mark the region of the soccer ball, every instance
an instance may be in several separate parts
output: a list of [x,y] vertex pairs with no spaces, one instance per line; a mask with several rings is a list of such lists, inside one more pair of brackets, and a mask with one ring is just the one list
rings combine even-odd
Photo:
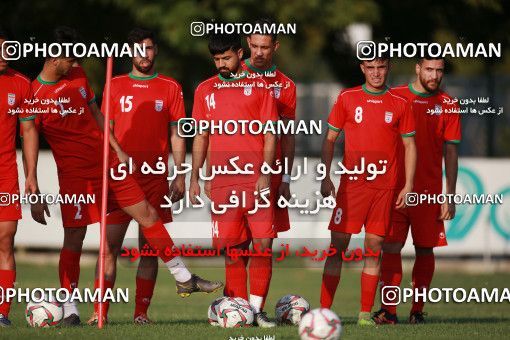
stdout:
[[341,334],[342,328],[340,318],[332,311],[325,308],[317,308],[305,314],[302,318],[299,324],[299,334],[302,340],[317,339],[332,340],[339,339]]
[[213,326],[220,326],[218,322],[218,307],[221,302],[227,298],[228,297],[223,296],[214,300],[210,306],[208,308],[208,322]]
[[62,304],[58,302],[54,302],[46,301],[36,302],[30,301],[26,307],[25,313],[25,317],[29,325],[33,327],[42,327],[46,328],[58,325],[62,321],[64,312]]
[[284,324],[289,324],[298,325],[303,315],[310,310],[310,306],[308,302],[303,298],[301,296],[288,294],[290,295],[283,296],[276,304],[275,313],[277,322]]
[[226,328],[234,328],[250,326],[254,320],[254,315],[252,309],[250,305],[247,301],[242,298],[236,297],[227,297],[218,305],[217,310],[218,322],[221,327]]

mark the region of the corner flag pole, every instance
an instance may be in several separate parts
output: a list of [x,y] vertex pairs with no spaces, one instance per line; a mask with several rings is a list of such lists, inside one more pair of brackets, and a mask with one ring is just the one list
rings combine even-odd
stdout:
[[102,190],[102,197],[100,231],[99,267],[98,269],[100,294],[98,322],[98,328],[101,329],[104,325],[104,305],[102,301],[104,296],[104,281],[105,259],[106,237],[106,218],[107,212],[108,190],[109,167],[110,135],[110,92],[113,63],[113,57],[108,57],[107,60],[105,89],[105,95],[102,101],[105,101],[104,123],[103,132],[104,130],[103,149],[103,167]]

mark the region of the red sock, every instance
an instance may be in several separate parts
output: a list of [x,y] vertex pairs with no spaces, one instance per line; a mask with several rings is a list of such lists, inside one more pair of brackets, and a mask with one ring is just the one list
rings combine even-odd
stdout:
[[158,220],[153,226],[141,228],[143,234],[152,248],[159,251],[159,256],[163,261],[165,263],[171,260],[173,256],[165,254],[165,250],[167,247],[171,250],[174,245],[174,243],[165,227],[164,226],[161,220]]
[[252,257],[250,261],[249,270],[250,294],[262,297],[262,302],[260,308],[262,312],[267,296],[272,275],[272,257]]
[[[435,259],[434,254],[429,254],[425,255],[417,255],[415,261],[412,273],[413,288],[417,288],[421,289],[426,288],[427,290],[430,286],[434,272],[435,266]],[[411,313],[418,312],[422,312],[424,304],[423,299],[418,302],[413,302]]]
[[336,291],[340,280],[340,276],[336,276],[330,275],[326,273],[323,273],[322,280],[321,290],[320,303],[322,308],[331,308]]
[[[387,286],[400,286],[402,278],[402,262],[400,253],[396,254],[383,252],[381,266],[381,280],[383,283],[381,290],[382,292],[382,287]],[[381,307],[385,309],[392,314],[396,314],[397,310],[397,305],[389,305],[381,304]]]
[[246,268],[248,261],[248,257],[240,257],[233,262],[227,265],[227,257],[225,260],[225,270],[226,282],[224,290],[224,295],[231,297],[240,297],[248,301],[247,286],[247,272]]
[[361,312],[371,312],[373,306],[379,280],[379,275],[373,275],[362,272],[361,279]]
[[[111,281],[105,279],[104,282],[104,289],[112,289],[114,285],[115,284]],[[103,308],[105,317],[107,318],[109,307],[109,303],[110,302],[106,301],[103,304]],[[99,314],[99,304],[98,302],[94,302],[94,311]],[[94,286],[95,289],[99,289],[99,279],[95,279]],[[104,291],[103,291],[101,295],[104,295]]]
[[8,317],[10,309],[11,302],[4,301],[5,296],[3,296],[5,293],[7,289],[12,288],[14,287],[14,283],[16,276],[16,271],[14,270],[0,270],[0,287],[3,288],[2,293],[2,297],[1,301],[4,303],[0,303],[0,314],[2,314],[6,317]]
[[80,262],[81,252],[77,252],[64,248],[63,247],[60,253],[59,268],[59,275],[61,287],[67,289],[70,293],[74,289],[78,287],[79,278],[80,272]]
[[145,279],[137,277],[136,280],[136,294],[135,303],[136,303],[135,307],[134,318],[135,318],[141,314],[146,314],[153,294],[156,281],[151,279]]

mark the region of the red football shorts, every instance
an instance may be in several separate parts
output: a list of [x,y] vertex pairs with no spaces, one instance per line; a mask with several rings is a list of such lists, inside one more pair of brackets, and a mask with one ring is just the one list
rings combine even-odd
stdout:
[[[161,179],[160,178],[146,182],[142,188],[146,198],[148,201],[156,210],[163,223],[167,223],[172,222],[172,214],[170,208],[162,208],[160,204],[166,204],[165,195],[169,196],[169,183],[165,178]],[[128,223],[133,219],[121,209],[117,209],[110,212],[107,217],[107,224],[124,224]]]
[[395,197],[394,190],[390,189],[376,189],[362,186],[345,192],[338,192],[336,200],[337,204],[333,212],[329,225],[329,229],[333,231],[354,234],[360,233],[363,226],[365,227],[365,232],[385,237],[389,231],[391,221],[391,217],[395,202]]
[[447,245],[445,230],[443,221],[439,219],[441,208],[441,204],[422,204],[417,206],[407,207],[403,209],[395,209],[393,213],[390,234],[386,237],[385,242],[396,243],[405,243],[410,228],[414,246],[427,248],[438,247]]
[[[254,196],[255,184],[244,185],[216,188],[211,190],[212,204],[219,210],[221,204],[228,204],[230,196],[236,196],[242,202],[243,191],[245,196],[245,205],[236,207],[228,207],[224,213],[216,213],[211,210],[212,222],[212,230],[213,246],[223,248],[227,246],[233,246],[242,243],[251,238],[273,238],[277,235],[273,228],[274,210],[272,206],[265,208],[260,208],[252,214],[248,212],[254,209],[256,197]],[[234,189],[235,194],[231,194]]]

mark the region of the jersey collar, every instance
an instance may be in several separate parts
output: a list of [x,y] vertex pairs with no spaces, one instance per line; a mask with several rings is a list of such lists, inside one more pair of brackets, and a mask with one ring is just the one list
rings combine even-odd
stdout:
[[372,95],[376,95],[376,96],[385,94],[388,90],[389,89],[387,85],[384,90],[375,92],[373,91],[371,91],[366,88],[366,84],[364,83],[362,86],[363,91],[368,94]]
[[223,77],[219,72],[218,74],[218,78],[222,81],[227,82],[231,82],[246,78],[246,77],[248,73],[246,71],[242,71],[241,74],[241,76],[236,78],[227,78]]
[[54,82],[48,81],[44,81],[39,74],[37,77],[38,82],[42,83],[40,84],[49,85],[54,85],[58,83],[60,81],[52,81]]
[[430,97],[435,95],[436,93],[436,91],[435,91],[431,93],[427,93],[419,92],[414,89],[412,85],[412,83],[408,83],[408,87],[409,89],[412,93],[421,97]]
[[259,73],[272,72],[276,70],[276,65],[274,64],[269,68],[265,70],[258,68],[252,65],[249,58],[248,58],[244,60],[244,61],[248,68],[253,71]]
[[137,76],[133,75],[131,72],[128,74],[131,79],[138,80],[148,80],[156,78],[158,76],[158,72],[156,72],[153,74],[149,76],[139,77],[141,76]]

